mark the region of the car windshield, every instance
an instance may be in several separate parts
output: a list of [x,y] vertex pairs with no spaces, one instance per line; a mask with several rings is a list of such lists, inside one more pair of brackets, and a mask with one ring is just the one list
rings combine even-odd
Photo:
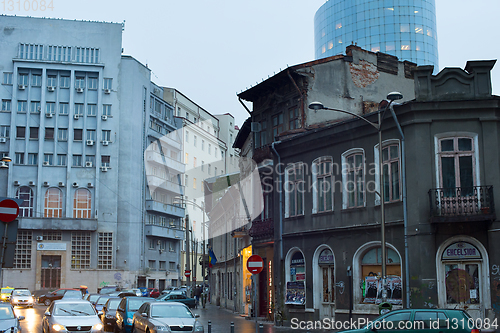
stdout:
[[29,290],[14,290],[12,294],[14,296],[31,296],[31,294]]
[[99,293],[102,294],[108,294],[116,292],[116,288],[114,287],[105,287],[101,289]]
[[130,299],[129,302],[129,311],[137,311],[141,305],[147,301],[149,300],[147,299]]
[[102,297],[99,295],[90,295],[87,300],[91,302],[95,302],[99,297]]
[[54,306],[53,314],[56,316],[90,316],[95,315],[94,310],[90,303],[64,303],[62,304],[58,304]]
[[80,299],[82,298],[82,294],[81,291],[73,290],[68,290],[64,293],[63,298],[75,298]]
[[107,308],[110,310],[116,310],[121,300],[121,299],[117,298],[119,299],[113,299],[109,300],[108,305],[107,303]]
[[101,297],[97,300],[96,304],[99,305],[104,305],[109,298],[110,297]]
[[177,318],[192,318],[194,317],[190,311],[186,307],[182,306],[166,304],[155,304],[157,305],[152,305],[151,310],[151,317],[162,318],[162,317]]
[[9,319],[14,319],[15,317],[11,307],[0,307],[0,320]]
[[12,293],[13,289],[9,288],[2,288],[1,291],[1,293]]

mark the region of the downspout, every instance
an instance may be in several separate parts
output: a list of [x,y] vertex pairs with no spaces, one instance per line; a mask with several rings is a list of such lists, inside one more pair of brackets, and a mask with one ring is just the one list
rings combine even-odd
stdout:
[[408,225],[407,202],[406,175],[405,162],[405,138],[401,127],[393,108],[393,104],[391,104],[389,109],[398,129],[401,136],[401,154],[402,182],[403,190],[402,188],[403,201],[404,235],[405,266],[405,278],[406,300],[406,308],[410,308],[410,300],[409,269],[409,263],[408,240]]
[[[279,268],[274,270],[275,277],[279,277],[282,273],[283,267],[282,263],[283,261],[283,243],[282,239],[283,227],[283,198],[282,200],[283,193],[283,189],[280,187],[283,186],[281,167],[281,158],[275,148],[275,144],[281,143],[281,141],[276,141],[271,144],[271,148],[274,153],[277,157],[278,161],[277,169],[279,180],[279,218],[279,231],[278,229],[279,237],[279,261],[274,265]],[[279,300],[283,299],[282,294],[282,287],[280,284],[276,289],[276,294],[274,295],[275,307],[275,313],[282,312],[281,306],[281,302]],[[274,318],[275,324],[277,324],[276,315]],[[276,279],[275,281],[274,281],[276,286]],[[282,281],[281,277],[279,280]]]

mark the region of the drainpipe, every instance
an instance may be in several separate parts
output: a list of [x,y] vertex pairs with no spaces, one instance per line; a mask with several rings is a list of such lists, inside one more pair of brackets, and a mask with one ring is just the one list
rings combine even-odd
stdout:
[[407,202],[406,175],[405,162],[405,138],[401,127],[393,108],[394,104],[399,105],[395,103],[392,103],[389,108],[392,116],[395,122],[399,132],[401,136],[401,157],[402,179],[403,202],[404,226],[404,240],[405,262],[405,278],[406,300],[406,308],[410,308],[410,300],[409,271],[409,263],[408,240],[408,225]]
[[[282,234],[283,230],[283,205],[282,201],[283,193],[283,189],[279,187],[279,261],[274,265],[279,267],[275,271],[275,277],[282,274],[283,250]],[[278,174],[280,187],[284,186],[282,181],[281,162],[281,158],[275,148],[275,144],[280,144],[282,141],[276,141],[272,143],[271,148],[274,153],[278,159]],[[275,313],[282,311],[281,306],[279,301],[282,297],[282,287],[280,284],[275,290],[277,291],[275,295]],[[274,319],[276,325],[276,315]],[[276,283],[276,279],[274,282]]]

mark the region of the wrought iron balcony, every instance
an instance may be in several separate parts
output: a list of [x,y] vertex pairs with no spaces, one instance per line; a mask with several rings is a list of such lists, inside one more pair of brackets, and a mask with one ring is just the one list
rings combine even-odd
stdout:
[[429,190],[430,210],[430,222],[456,222],[479,221],[490,221],[496,219],[494,203],[493,186],[488,185],[484,186],[465,187],[447,188],[438,188]]
[[273,219],[266,219],[264,220],[255,220],[252,222],[252,226],[249,230],[249,234],[252,238],[255,242],[255,240],[259,241],[266,240],[273,240],[274,238],[274,224]]

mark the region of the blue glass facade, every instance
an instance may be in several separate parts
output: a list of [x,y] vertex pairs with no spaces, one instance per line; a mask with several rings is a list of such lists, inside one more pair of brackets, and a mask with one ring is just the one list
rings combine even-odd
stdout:
[[353,44],[374,52],[382,52],[396,56],[401,60],[408,60],[420,65],[434,65],[434,70],[438,71],[438,52],[436,26],[435,0],[329,0],[316,11],[314,20],[315,46],[315,58],[318,59],[345,53],[346,46]]

